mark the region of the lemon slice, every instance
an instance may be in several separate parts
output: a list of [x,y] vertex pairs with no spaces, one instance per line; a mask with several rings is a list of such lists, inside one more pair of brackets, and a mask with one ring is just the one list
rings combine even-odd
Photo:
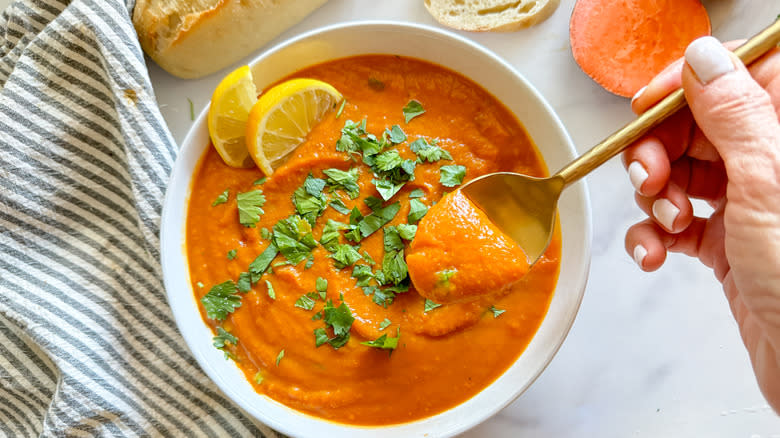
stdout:
[[257,91],[253,81],[251,72],[248,66],[242,66],[229,74],[220,82],[213,94],[208,115],[208,130],[213,145],[223,160],[229,167],[246,168],[253,167],[254,163],[247,150],[245,137],[246,125],[250,110],[257,101]]
[[332,86],[324,82],[312,79],[294,79],[282,83],[272,88],[263,94],[251,110],[246,127],[246,144],[250,155],[261,170],[267,175],[271,175],[276,164],[305,140],[312,128],[342,99],[342,95]]

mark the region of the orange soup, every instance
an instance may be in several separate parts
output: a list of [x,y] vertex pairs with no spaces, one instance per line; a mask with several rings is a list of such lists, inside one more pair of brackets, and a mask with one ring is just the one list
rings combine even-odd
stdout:
[[[494,97],[460,74],[429,63],[385,54],[341,59],[310,67],[291,76],[319,79],[332,85],[342,93],[346,102],[330,111],[295,151],[265,180],[260,170],[228,168],[210,147],[196,169],[187,215],[186,247],[191,279],[204,321],[214,329],[214,344],[243,371],[257,392],[302,412],[333,421],[359,425],[383,425],[412,421],[440,413],[469,399],[497,379],[524,351],[545,316],[558,278],[561,243],[558,231],[545,255],[518,281],[487,296],[453,304],[441,304],[421,297],[410,282],[405,256],[417,232],[417,223],[433,205],[471,179],[490,172],[511,171],[545,177],[547,169],[520,122]],[[492,269],[464,273],[470,283],[494,284]],[[448,239],[458,239],[457,229],[447,229]],[[437,232],[435,228],[424,231],[427,239]],[[501,266],[500,272],[512,272],[511,266]],[[490,263],[512,263],[498,258]]]

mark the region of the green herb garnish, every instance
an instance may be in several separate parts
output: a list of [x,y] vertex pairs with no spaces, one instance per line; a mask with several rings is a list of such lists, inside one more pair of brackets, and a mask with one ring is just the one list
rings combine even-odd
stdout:
[[333,168],[322,171],[328,177],[327,184],[332,187],[338,189],[343,189],[352,200],[359,196],[358,173],[358,168],[353,168],[348,171],[344,171],[336,168]]
[[[393,219],[400,209],[400,202],[396,202],[385,207],[380,207],[372,208],[372,213],[362,218],[358,224],[358,228],[362,237],[365,238],[382,227]],[[367,198],[366,203],[368,204],[371,198]]]
[[491,305],[489,309],[493,314],[494,318],[496,318],[505,312],[506,310],[501,309],[497,309],[495,306]]
[[410,148],[417,156],[419,162],[435,162],[443,159],[448,160],[452,160],[452,157],[449,152],[434,144],[429,143],[423,138],[419,138],[410,144]]
[[339,270],[353,264],[363,258],[354,246],[347,244],[340,244],[335,246],[335,251],[329,257],[335,261],[335,265]]
[[328,342],[334,349],[338,349],[347,343],[350,337],[350,331],[354,318],[349,308],[343,301],[339,307],[333,307],[332,300],[328,300],[325,305],[322,312],[324,323],[333,330],[334,336],[329,337],[325,328],[319,328],[314,330],[315,344],[318,347]]
[[307,293],[299,298],[293,306],[301,308],[305,310],[312,310],[315,305],[317,297],[317,293]]
[[336,113],[335,118],[339,118],[342,114],[346,103],[346,99],[343,99]]
[[250,291],[252,283],[251,280],[251,275],[247,272],[240,273],[236,284],[238,291],[242,293],[246,293]]
[[405,133],[399,125],[394,125],[390,128],[386,128],[384,135],[388,139],[395,144],[399,144],[406,141],[407,137]]
[[371,347],[381,349],[390,350],[390,354],[397,347],[400,336],[400,326],[397,332],[397,336],[393,338],[389,338],[386,333],[382,335],[378,338],[376,340],[363,342],[361,344]]
[[274,243],[270,243],[262,253],[256,257],[254,261],[250,263],[249,267],[248,267],[251,280],[252,283],[256,283],[269,267],[279,251],[278,250]]
[[273,228],[273,239],[274,243],[278,249],[287,259],[291,263],[296,265],[308,257],[312,249],[316,247],[317,243],[312,236],[310,223],[299,216],[293,215],[276,223]]
[[309,174],[305,180],[303,185],[294,191],[292,200],[298,214],[308,221],[313,227],[317,217],[324,211],[328,204],[328,198],[322,191],[326,184],[325,180],[316,178]]
[[285,355],[285,351],[286,350],[282,349],[277,356],[275,362],[277,367],[278,367],[281,360],[284,356]]
[[440,176],[440,183],[447,187],[453,187],[461,184],[465,176],[466,172],[465,166],[459,165],[447,165],[440,168],[441,175]]
[[258,189],[247,192],[237,194],[237,201],[239,213],[239,222],[243,225],[252,229],[265,211],[261,208],[265,203],[266,199],[261,189]]
[[217,336],[213,337],[213,346],[218,349],[223,351],[225,359],[235,359],[235,355],[226,349],[230,346],[236,346],[238,342],[238,338],[225,330],[221,326],[217,328]]
[[340,213],[345,215],[350,214],[351,210],[347,207],[346,206],[341,199],[335,198],[337,199],[332,199],[329,203],[329,204],[332,208]]
[[226,190],[216,197],[214,201],[213,201],[211,205],[212,207],[221,204],[226,203],[229,197],[229,189],[226,189]]
[[426,313],[443,305],[441,304],[436,303],[430,299],[426,299],[425,301],[424,308],[424,312]]
[[227,259],[229,260],[234,260],[237,254],[237,250],[235,249],[231,249],[227,254]]
[[269,297],[273,300],[277,299],[276,298],[276,297],[275,291],[272,284],[269,280],[265,280],[265,282],[267,286],[267,293]]
[[264,184],[267,180],[267,177],[262,177],[256,180],[251,184],[255,185],[260,185]]
[[419,189],[415,189],[411,192],[408,194],[409,199],[420,198],[424,196],[425,195],[423,190],[418,188]]
[[410,209],[407,218],[408,223],[413,224],[417,223],[428,211],[428,207],[424,204],[418,199],[410,199]]
[[420,102],[416,100],[410,100],[402,110],[404,115],[405,121],[408,124],[413,118],[425,113],[425,111],[422,106]]
[[390,326],[393,323],[388,319],[386,318],[380,323],[379,328],[381,330],[383,330]]
[[189,98],[187,98],[187,99],[189,103],[189,109],[191,121],[194,121],[195,119],[194,106],[193,101]]
[[369,77],[367,82],[369,87],[374,90],[376,91],[380,91],[384,90],[385,86],[385,85],[382,81],[372,77]]
[[241,300],[236,285],[232,280],[227,281],[213,286],[206,295],[201,298],[201,302],[206,310],[208,318],[219,321],[224,320],[228,314],[232,312],[237,308],[241,306]]

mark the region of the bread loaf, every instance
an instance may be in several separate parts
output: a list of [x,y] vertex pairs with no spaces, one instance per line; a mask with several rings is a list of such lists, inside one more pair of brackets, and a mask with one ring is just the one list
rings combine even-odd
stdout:
[[239,60],[303,19],[307,15],[323,4],[327,0],[137,0],[133,13],[133,21],[142,47],[146,53],[164,69],[174,75],[184,78],[197,78],[217,71]]
[[559,0],[423,0],[427,9],[438,22],[446,26],[461,30],[472,31],[486,31],[505,32],[518,30],[533,25],[546,19],[553,13],[559,4]]

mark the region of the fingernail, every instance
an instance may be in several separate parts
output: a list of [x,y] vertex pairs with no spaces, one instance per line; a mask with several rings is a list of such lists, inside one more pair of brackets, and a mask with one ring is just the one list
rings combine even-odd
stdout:
[[652,206],[652,211],[657,221],[669,231],[673,231],[673,225],[680,211],[679,208],[667,199],[662,198],[655,201]]
[[707,84],[713,80],[725,74],[735,70],[735,66],[731,58],[727,49],[714,37],[707,36],[697,39],[688,46],[685,52],[685,57],[686,61],[691,67],[699,79],[703,84]]
[[648,86],[644,86],[636,92],[634,96],[632,97],[631,101],[632,105],[635,100],[636,100],[646,91],[647,87]]
[[643,269],[643,264],[644,260],[648,253],[647,249],[643,245],[639,244],[635,246],[633,252],[633,256],[634,260],[639,267]]
[[637,192],[641,193],[641,187],[648,177],[648,173],[639,161],[632,161],[628,168],[628,172],[630,180]]

